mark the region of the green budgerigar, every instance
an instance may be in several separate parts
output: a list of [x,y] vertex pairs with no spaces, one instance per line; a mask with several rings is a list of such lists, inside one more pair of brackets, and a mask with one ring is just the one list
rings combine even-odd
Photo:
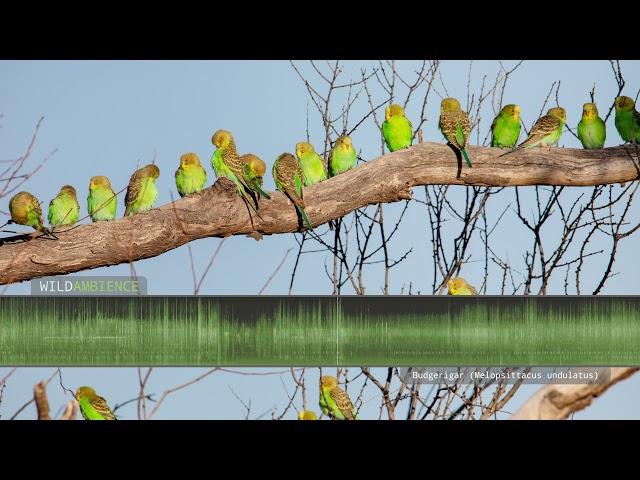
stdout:
[[328,174],[327,167],[324,161],[315,151],[314,147],[309,142],[300,142],[296,144],[296,155],[299,161],[299,164],[303,174],[303,180],[304,186],[309,186],[320,182],[328,178]]
[[158,194],[156,181],[160,174],[159,168],[154,164],[150,164],[137,170],[131,177],[127,189],[125,200],[125,217],[149,210],[153,207]]
[[382,132],[387,148],[392,152],[406,148],[410,146],[412,142],[412,124],[405,115],[404,108],[397,104],[392,104],[385,109],[385,120],[382,125]]
[[56,197],[52,199],[49,205],[48,216],[48,220],[51,226],[68,225],[75,224],[78,220],[80,207],[78,202],[75,187],[68,185],[64,185],[60,190]]
[[81,413],[85,420],[117,420],[117,419],[105,399],[100,396],[98,396],[93,388],[86,386],[82,386],[77,389],[76,394],[76,400],[78,401]]
[[244,167],[236,148],[235,142],[230,132],[225,130],[217,130],[212,137],[212,142],[216,149],[211,161],[217,177],[225,177],[231,180],[236,186],[239,195],[247,201],[248,205],[252,206],[255,210],[257,207],[247,190],[251,190],[244,178]]
[[467,113],[462,110],[460,103],[457,99],[449,97],[441,100],[441,111],[439,121],[439,128],[447,141],[461,153],[469,167],[473,167],[471,161],[467,153],[466,148],[471,130],[469,117]]
[[476,288],[469,284],[466,280],[461,277],[456,277],[448,280],[448,295],[459,296],[473,296],[478,295]]
[[264,191],[263,187],[263,178],[266,172],[266,163],[256,155],[249,153],[250,154],[245,154],[240,157],[243,167],[243,180],[249,188],[251,190],[257,193],[267,199],[271,198],[269,194]]
[[332,177],[345,172],[351,169],[356,165],[357,159],[357,152],[353,146],[351,138],[347,135],[341,135],[336,141],[330,152],[328,164],[331,178]]
[[175,178],[177,189],[181,197],[184,197],[201,191],[206,183],[207,179],[207,175],[206,171],[202,166],[198,155],[190,152],[182,155],[180,158],[180,165],[175,173]]
[[41,205],[35,196],[28,192],[22,191],[13,196],[9,203],[9,207],[11,218],[11,222],[21,225],[29,226],[40,232],[48,232],[43,223]]
[[494,120],[491,126],[492,136],[491,147],[512,148],[516,145],[521,131],[520,114],[521,108],[515,104],[509,104],[504,106]]
[[116,195],[107,176],[95,176],[90,179],[89,192],[87,199],[88,212],[93,222],[100,221],[107,221],[115,219],[117,211],[117,200]]
[[332,376],[322,376],[320,380],[320,400],[319,404],[323,412],[331,418],[337,420],[358,420],[357,412],[352,403],[347,393],[338,386],[338,382],[336,378]]
[[600,149],[604,146],[606,138],[606,127],[604,121],[599,117],[597,108],[594,103],[585,103],[583,106],[583,111],[582,118],[578,125],[577,130],[578,137],[585,149]]
[[560,107],[555,107],[548,110],[547,114],[539,118],[532,127],[526,140],[521,143],[514,149],[500,156],[503,156],[523,149],[527,149],[535,147],[547,147],[556,146],[562,134],[566,119],[566,112],[564,108]]
[[309,229],[313,229],[313,226],[304,209],[305,208],[303,196],[303,175],[299,164],[295,157],[289,153],[282,153],[276,160],[272,168],[272,173],[277,189],[282,192],[293,202],[300,214],[304,222]]
[[615,125],[617,130],[624,142],[640,143],[640,113],[635,108],[635,101],[629,97],[623,96],[618,96],[615,101]]

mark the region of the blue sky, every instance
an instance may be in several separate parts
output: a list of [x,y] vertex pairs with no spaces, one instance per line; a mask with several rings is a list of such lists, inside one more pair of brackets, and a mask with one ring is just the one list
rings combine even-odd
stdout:
[[[40,171],[23,186],[46,204],[66,182],[77,188],[83,211],[89,177],[100,174],[109,176],[116,190],[123,188],[136,167],[155,159],[161,170],[158,204],[168,203],[176,194],[173,176],[180,155],[190,150],[198,153],[213,179],[208,160],[212,154],[211,135],[218,128],[231,130],[241,151],[256,153],[270,164],[282,151],[293,151],[295,143],[305,138],[307,110],[312,143],[321,144],[324,129],[302,83],[287,61],[0,61],[0,159],[14,158],[24,151],[39,116],[45,117],[31,161],[37,162],[56,147],[58,151]],[[520,103],[524,123],[531,126],[553,81],[561,79],[560,102],[568,111],[568,124],[575,128],[589,91],[596,84],[596,100],[603,115],[617,90],[608,61],[526,61],[513,75],[505,93],[505,103]],[[243,237],[229,238],[200,292],[204,294],[256,294],[290,248],[297,246],[292,235],[276,235],[257,241]],[[428,222],[424,206],[414,202],[390,250],[394,257],[413,247],[413,253],[391,274],[391,293],[400,293],[400,289],[411,281],[415,290],[430,293],[430,252]],[[282,404],[282,385],[273,377],[246,377],[218,374],[192,390],[208,389],[220,404],[218,410],[223,418],[235,416],[240,405],[223,385],[229,384],[255,398],[255,412],[266,410],[277,397]],[[136,264],[137,273],[148,278],[149,294],[192,294],[193,288],[186,246]],[[622,243],[613,276],[602,293],[615,294],[638,294],[640,271],[629,266],[638,264],[637,238],[631,238]],[[294,290],[296,294],[331,294],[331,285],[322,272],[329,255],[322,253],[303,256]],[[627,398],[640,395],[640,381],[632,379],[615,388],[587,411],[586,415],[637,417]],[[135,391],[135,370],[102,369],[91,374],[93,383],[103,380],[100,389],[109,398],[120,399]],[[444,60],[441,69],[444,86],[438,81],[433,84],[439,93],[466,99],[469,62]],[[497,233],[496,250],[517,259],[529,237],[510,210]],[[0,413],[7,414],[30,390],[34,382],[49,370],[22,370],[17,372],[6,391]],[[371,121],[352,136],[364,159],[379,156],[380,137]],[[441,141],[437,120],[440,97],[434,92],[428,101],[424,140]],[[203,415],[208,410],[183,406],[191,394],[189,389],[164,406],[162,412],[168,416]],[[264,293],[287,294],[294,258],[291,254]],[[634,97],[640,88],[640,61],[621,62],[626,82],[625,94]],[[478,89],[485,73],[490,84],[499,67],[496,61],[478,61],[472,65],[472,89]],[[221,240],[204,238],[192,244],[200,272]],[[172,369],[158,372],[158,388],[193,374],[186,370]],[[367,273],[367,293],[381,293],[382,269],[374,266]],[[374,62],[345,62],[344,79],[359,78],[361,68],[372,69]],[[127,275],[130,267],[123,265],[86,272],[91,275]],[[482,262],[470,263],[463,274],[474,283],[481,281]],[[585,279],[594,283],[601,268],[600,259],[586,266]],[[63,369],[70,384],[81,381],[87,370]],[[608,123],[607,146],[620,144],[611,117]],[[6,294],[28,294],[28,282],[8,287]],[[384,207],[386,218],[395,219],[402,207],[398,204]],[[417,62],[399,62],[399,70],[408,76],[416,68]],[[491,211],[496,215],[512,197],[497,197]],[[578,148],[579,142],[566,132],[559,145]],[[493,117],[489,108],[482,115],[481,129],[484,134]],[[562,279],[552,282],[549,293],[562,294]],[[640,210],[636,206],[628,219],[631,225],[640,221]],[[550,224],[543,233],[551,239],[561,225]],[[412,119],[418,114],[418,102],[411,103],[406,114]],[[357,102],[354,118],[367,107],[365,102]],[[8,211],[8,197],[0,202],[0,211]],[[608,248],[609,244],[601,239],[592,248]],[[302,69],[312,77],[310,66],[300,63]],[[480,242],[471,257],[479,260]],[[462,198],[463,189],[456,186],[455,197]],[[273,190],[273,182],[269,175],[265,186]],[[516,63],[508,60],[507,69]]]

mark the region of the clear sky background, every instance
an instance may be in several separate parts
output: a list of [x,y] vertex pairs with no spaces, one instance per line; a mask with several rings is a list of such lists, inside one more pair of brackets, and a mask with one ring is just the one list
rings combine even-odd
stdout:
[[[287,61],[2,61],[0,67],[0,159],[14,158],[24,152],[39,116],[45,117],[31,160],[34,164],[55,148],[59,149],[40,172],[23,186],[47,205],[63,184],[70,183],[77,188],[84,214],[89,177],[100,174],[109,176],[116,191],[125,186],[133,170],[155,158],[161,170],[158,204],[168,203],[176,192],[173,176],[180,155],[190,150],[199,154],[213,181],[209,160],[212,153],[211,134],[220,127],[232,131],[241,152],[254,152],[270,164],[281,152],[294,150],[295,143],[305,138],[307,110],[312,141],[319,147],[324,135],[319,116],[307,96],[306,89]],[[576,127],[589,91],[596,84],[596,99],[603,117],[617,90],[608,61],[526,61],[513,75],[506,90],[504,103],[519,103],[526,126],[534,122],[553,81],[561,79],[560,102],[567,110],[569,126]],[[286,401],[280,377],[216,373],[204,382],[173,396],[163,407],[157,418],[234,418],[242,415],[242,407],[227,386],[232,388],[244,399],[251,398],[255,417],[275,405],[282,407]],[[242,237],[229,238],[201,290],[202,294],[256,294],[290,248],[297,247],[293,235],[276,235],[257,241]],[[428,220],[424,206],[413,202],[391,248],[392,257],[414,248],[408,259],[392,271],[391,294],[412,282],[414,290],[430,293],[431,271]],[[193,288],[187,251],[186,246],[135,264],[138,275],[147,277],[150,294],[192,294]],[[64,369],[64,382],[73,388],[89,382],[102,394],[116,403],[136,395],[136,369]],[[442,141],[437,126],[440,92],[466,100],[469,62],[447,60],[440,66],[444,85],[438,81],[427,105],[428,120],[424,128],[424,140]],[[640,377],[622,382],[577,418],[637,418]],[[613,277],[602,293],[613,294],[638,294],[639,279],[637,237],[622,242]],[[328,253],[303,256],[294,290],[294,294],[330,294],[332,286],[322,272]],[[0,410],[2,416],[13,413],[29,395],[35,381],[48,376],[51,369],[21,369],[10,379]],[[510,210],[498,231],[495,248],[511,258],[519,258],[529,237]],[[371,121],[352,136],[364,159],[379,156],[380,135]],[[201,369],[161,369],[154,374],[151,391],[157,391],[197,375]],[[295,256],[291,255],[264,293],[286,295]],[[640,87],[640,61],[621,62],[628,96],[635,97]],[[493,60],[473,63],[472,89],[477,91],[485,73],[490,84],[500,65]],[[200,272],[221,240],[203,239],[192,243]],[[367,274],[367,293],[380,293],[383,283],[382,268],[372,267]],[[361,68],[371,70],[375,62],[345,62],[344,80],[359,78]],[[89,275],[128,275],[128,264],[84,272]],[[598,259],[586,266],[585,281],[597,283],[602,265]],[[482,266],[471,263],[463,273],[473,284],[481,281]],[[607,147],[621,143],[611,117],[608,123]],[[497,196],[491,211],[498,215],[512,196]],[[62,403],[63,394],[55,384],[50,389],[52,408]],[[511,411],[537,387],[528,385],[509,406]],[[5,294],[29,294],[28,283],[9,286]],[[484,137],[494,115],[488,105],[480,127]],[[386,218],[392,221],[400,212],[401,204],[384,207]],[[559,145],[578,148],[579,142],[566,131]],[[416,69],[417,62],[399,62],[400,71],[407,76]],[[363,417],[377,416],[377,400],[363,410]],[[550,294],[562,294],[562,279],[551,283]],[[628,220],[632,223],[640,222],[640,209],[635,205]],[[411,103],[407,113],[410,118],[418,116],[418,102]],[[364,100],[356,105],[353,119],[368,106]],[[553,237],[560,225],[552,224],[544,234]],[[610,246],[605,240],[594,243],[593,250]],[[132,418],[134,408],[121,410],[124,418]],[[498,293],[497,276],[487,293]],[[8,212],[8,197],[0,205],[0,212]],[[275,188],[269,174],[265,180],[267,189]],[[471,253],[479,260],[481,242]],[[462,199],[463,187],[455,187],[455,195]],[[285,374],[283,381],[291,391],[291,380]],[[300,67],[313,78],[308,64]],[[310,373],[315,387],[318,373]],[[194,394],[207,401],[193,402]],[[33,417],[33,411],[25,411],[24,418]],[[8,371],[0,367],[0,378]],[[517,63],[505,62],[507,69]],[[7,215],[0,213],[1,224]]]

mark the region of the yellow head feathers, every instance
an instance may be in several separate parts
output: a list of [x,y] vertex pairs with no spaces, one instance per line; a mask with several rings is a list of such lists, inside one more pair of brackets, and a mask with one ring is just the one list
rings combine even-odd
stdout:
[[555,107],[548,110],[547,115],[550,115],[556,118],[562,122],[566,122],[566,112],[564,108],[560,107]]
[[226,147],[234,140],[230,132],[225,130],[217,130],[212,137],[212,144],[218,148]]
[[315,152],[314,148],[310,143],[306,142],[300,142],[296,144],[296,157],[301,158],[305,153],[310,152]]
[[441,112],[453,112],[460,111],[461,107],[460,102],[456,99],[452,97],[444,98],[441,102]]
[[385,113],[385,118],[388,122],[392,117],[397,116],[403,116],[405,115],[404,108],[401,106],[397,104],[393,104],[386,108]]
[[71,196],[76,197],[76,191],[74,187],[70,185],[63,185],[65,186],[61,187],[60,192],[61,194],[64,193]]
[[88,398],[90,399],[96,396],[97,396],[95,391],[93,388],[86,386],[82,386],[77,389],[76,394],[76,399],[79,400],[83,398]]
[[596,105],[593,103],[585,103],[583,106],[583,118],[588,119],[592,119],[598,117],[598,111]]
[[241,157],[243,161],[248,164],[251,170],[256,176],[260,177],[264,177],[266,170],[266,164],[264,161],[254,154],[249,153],[244,155]]
[[347,135],[339,136],[335,143],[336,146],[345,150],[350,150],[352,146],[352,142],[351,138]]
[[448,290],[449,295],[467,295],[472,294],[477,295],[475,288],[468,283],[464,278],[460,277],[456,277],[450,279],[447,284]]
[[111,185],[109,180],[108,177],[99,175],[101,176],[93,176],[90,180],[89,189],[92,190],[98,187],[98,186],[105,187],[109,189],[111,189]]
[[191,152],[183,154],[180,158],[180,164],[182,168],[192,167],[195,166],[199,166],[200,164],[200,160],[197,154]]
[[518,104],[507,104],[502,108],[500,113],[506,115],[510,116],[513,120],[518,120],[520,115],[521,109]]
[[320,385],[322,390],[324,391],[328,391],[337,386],[338,382],[336,378],[332,376],[322,376],[320,380]]
[[635,104],[634,100],[629,97],[625,96],[618,96],[615,101],[615,107],[616,111],[623,110],[632,110],[635,108]]

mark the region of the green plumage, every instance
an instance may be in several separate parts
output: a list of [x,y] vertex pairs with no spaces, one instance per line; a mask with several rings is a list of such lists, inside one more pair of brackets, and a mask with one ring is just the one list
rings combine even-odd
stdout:
[[288,153],[284,153],[277,158],[272,168],[272,173],[277,189],[282,192],[294,203],[308,229],[314,228],[304,209],[302,171],[295,157]]
[[100,221],[106,221],[115,219],[117,212],[117,199],[109,181],[107,177],[103,176],[96,176],[91,179],[87,201],[88,212],[93,222]]
[[460,152],[464,158],[467,165],[472,168],[471,161],[467,153],[466,148],[471,131],[470,120],[467,113],[462,110],[458,101],[453,98],[444,98],[441,103],[441,112],[439,120],[439,128],[442,133],[448,142]]
[[516,145],[521,132],[521,125],[519,115],[519,108],[515,105],[511,104],[505,106],[495,118],[491,126],[492,138],[491,147],[512,148]]
[[387,148],[392,152],[406,148],[410,146],[412,142],[412,125],[408,118],[404,115],[404,110],[400,105],[394,104],[387,108],[385,120],[382,125],[382,132]]
[[318,183],[327,179],[328,175],[327,167],[324,161],[315,151],[312,145],[306,142],[301,142],[296,145],[296,153],[303,176],[303,180],[304,186],[309,186]]
[[76,398],[78,402],[82,416],[86,420],[117,420],[106,400],[100,396],[99,397],[91,387],[80,387],[76,393]]
[[150,164],[136,171],[131,177],[129,182],[125,199],[125,203],[126,207],[124,216],[131,216],[137,213],[149,210],[153,207],[158,194],[156,185],[156,181],[160,174],[159,168],[155,164]]
[[178,192],[182,197],[196,193],[201,191],[206,183],[207,178],[207,174],[205,170],[201,165],[198,156],[193,153],[188,153],[181,156],[181,160],[179,168],[175,171],[175,179]]
[[357,412],[350,399],[347,393],[338,386],[336,378],[328,376],[322,376],[320,386],[320,397],[319,404],[324,414],[335,420],[359,420]]
[[336,141],[329,155],[329,172],[332,177],[345,172],[351,169],[356,165],[357,159],[357,153],[352,144],[349,136],[341,136]]
[[604,146],[606,138],[606,127],[604,122],[598,115],[594,118],[584,118],[579,122],[577,130],[578,136],[582,144],[585,149],[600,149]]
[[262,189],[263,183],[263,178],[266,171],[266,164],[260,158],[253,154],[245,154],[240,157],[243,167],[242,171],[243,179],[243,184],[246,184],[247,188],[267,199],[271,198],[269,194]]
[[39,231],[44,232],[48,231],[43,224],[41,206],[37,198],[28,192],[23,191],[13,196],[9,202],[9,206],[11,217],[11,221],[17,224],[29,226]]
[[616,108],[615,121],[616,128],[621,137],[624,142],[631,142],[640,143],[640,113],[635,108],[635,102],[629,97],[620,96],[616,99],[615,108]]
[[68,185],[62,187],[56,198],[52,199],[49,205],[48,218],[49,223],[53,226],[75,224],[78,220],[80,207],[77,198],[75,189]]

